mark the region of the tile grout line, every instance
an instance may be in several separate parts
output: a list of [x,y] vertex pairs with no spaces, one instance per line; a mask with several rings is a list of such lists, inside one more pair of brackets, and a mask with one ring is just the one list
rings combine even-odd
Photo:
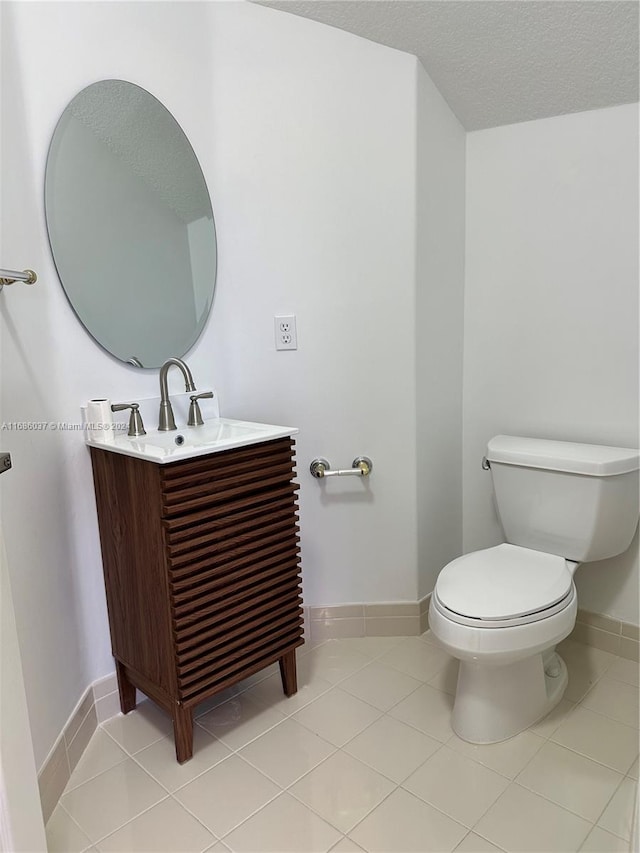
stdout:
[[[271,725],[259,734],[249,739],[239,747],[233,747],[222,738],[201,724],[196,722],[205,732],[219,741],[227,748],[231,750],[235,754],[264,735],[281,725],[288,718],[283,716],[283,719]],[[266,707],[264,710],[268,710]]]
[[[578,706],[582,706],[582,709],[598,715],[606,719],[610,720],[633,730],[638,730],[639,726],[633,726],[617,718],[598,710],[582,705],[582,703],[595,688],[598,684],[594,684],[581,700],[577,704]],[[624,684],[629,687],[634,687],[624,682],[618,682],[616,683]]]
[[[622,771],[575,748],[566,745],[566,744],[553,740],[553,736],[557,731],[557,730],[548,738],[548,742],[590,761],[603,768],[619,774],[626,778],[629,776],[628,772],[636,761],[638,756],[633,759],[627,771]],[[611,718],[605,717],[603,718],[611,721]],[[629,727],[630,731],[635,731],[633,728]],[[582,709],[586,711],[590,709]]]
[[351,832],[363,821],[398,789],[399,785],[392,783],[396,786],[370,809],[367,812],[362,818],[358,819],[354,825],[348,830],[346,832],[333,824],[328,818],[324,817],[311,806],[303,801],[301,798],[291,791],[287,791],[295,800],[318,816],[326,823],[338,831],[346,835]]
[[438,742],[438,747],[420,764],[413,770],[408,775],[402,782],[397,782],[384,774],[382,771],[358,757],[347,751],[347,755],[359,761],[363,764],[381,775],[393,783],[400,786],[411,775],[419,769],[443,747],[446,743],[440,741],[436,738],[423,732],[396,718],[391,716],[383,711],[383,715],[369,724],[361,731],[348,740],[342,747],[337,747],[343,751],[348,745],[386,717],[395,722],[405,725],[424,736]]
[[561,809],[591,824],[592,828],[597,825],[597,822],[600,818],[606,809],[611,799],[615,794],[622,780],[618,783],[617,783],[613,793],[597,819],[593,820],[582,815],[568,807],[560,804],[543,793],[527,786],[527,785],[514,779],[513,783],[518,785],[521,788],[543,799]]
[[[134,754],[128,755],[136,764],[165,790],[166,790],[169,796],[173,796],[173,794],[185,787],[193,781],[199,778],[207,772],[217,766],[224,761],[232,756],[234,753],[232,752],[207,768],[184,784],[180,786],[173,791],[169,790],[165,784],[145,767],[141,763],[136,757],[138,755],[150,747],[159,742],[160,741],[154,741],[153,743],[139,750]],[[160,740],[166,739],[165,737]]]
[[442,814],[449,819],[469,829],[469,832],[475,832],[475,827],[486,814],[491,809],[504,793],[512,782],[509,780],[507,785],[503,791],[498,796],[485,810],[475,822],[469,826],[445,811],[434,803],[426,800],[418,794],[404,787],[402,782],[398,787],[407,793],[410,794]]
[[[640,732],[640,726],[634,726],[619,719],[605,714],[601,711],[587,707],[582,705],[582,699],[577,702],[573,703],[574,708],[569,716],[573,716],[575,711],[579,709],[583,710],[622,726],[632,731]],[[566,721],[564,720],[558,727],[558,728]],[[627,682],[619,682],[623,684]],[[632,687],[634,685],[626,685]],[[558,730],[556,729],[553,734]],[[585,699],[587,694],[585,694]]]
[[[494,768],[475,760],[474,758],[463,753],[459,753],[451,747],[448,747],[448,742],[447,742],[431,756],[419,767],[421,767],[431,759],[436,753],[441,751],[442,748],[448,749],[461,757],[469,760],[480,767],[493,773],[501,777],[507,784],[505,788],[491,804],[484,811],[469,828],[469,832],[476,832],[475,827],[504,794],[509,787],[517,783],[517,776],[512,778],[499,771]],[[423,800],[425,802],[451,819],[455,820],[459,823],[463,823],[459,819],[455,818],[451,815],[444,811],[436,805],[426,800]],[[518,774],[520,774],[536,756],[542,747],[540,746]],[[404,782],[399,785],[404,790],[412,794],[422,801],[423,797],[408,789],[404,788]],[[553,803],[561,808],[564,808],[557,803]],[[495,846],[500,846],[495,844],[495,842],[491,842]],[[538,793],[534,791],[530,791],[533,793]],[[521,788],[526,786],[520,785]]]
[[[58,804],[72,821],[90,841],[89,849],[113,834],[136,818],[150,810],[160,803],[165,801],[171,795],[167,792],[167,796],[164,796],[159,800],[155,802],[107,833],[96,840],[92,840],[88,834],[72,814],[65,806],[61,798]],[[108,772],[114,767],[111,767],[86,780],[70,790],[74,791],[91,781]],[[149,777],[154,781],[156,781],[153,777]]]
[[232,832],[239,828],[247,821],[258,814],[282,795],[288,795],[300,805],[305,808],[329,826],[339,832],[345,834],[338,828],[325,817],[324,817],[311,806],[304,802],[292,792],[287,789],[282,789],[277,795],[261,806],[254,812],[244,819],[235,827],[223,836],[224,839]]
[[[397,784],[395,789],[391,791],[375,806],[349,830],[349,833],[355,829],[380,806],[395,793],[399,790],[419,801],[421,803],[428,806],[438,812],[449,820],[466,830],[468,834],[473,831],[472,827],[469,827],[461,822],[460,820],[445,812],[440,808],[429,802],[413,792],[403,788],[401,784]],[[457,847],[464,839],[466,835],[459,841]]]
[[425,683],[420,683],[417,687],[413,688],[407,695],[403,697],[386,709],[382,709],[374,705],[369,701],[361,697],[346,690],[342,691],[355,698],[367,704],[383,715],[385,715],[409,698],[420,689],[425,686]]
[[[203,776],[211,770],[218,767],[230,758],[235,755],[255,770],[256,770],[280,788],[281,788],[280,792],[274,797],[250,815],[242,819],[238,825],[228,832],[231,832],[255,814],[279,796],[283,792],[281,786],[273,779],[253,765],[241,756],[237,754],[240,750],[231,750],[229,754],[215,763],[208,767],[192,779],[180,786],[173,791],[169,791],[163,783],[147,770],[145,771],[166,790],[169,796],[175,803],[195,820],[208,832],[214,837],[214,845],[221,841],[222,837],[218,835],[211,829],[179,799],[175,795]],[[220,738],[215,738],[221,743]],[[143,751],[139,749],[137,754]],[[225,743],[223,745],[230,749]],[[135,756],[131,756],[135,761]],[[211,732],[207,732],[207,734],[211,734]],[[140,766],[139,762],[135,762]],[[143,766],[142,770],[146,770]],[[142,748],[146,750],[146,747]],[[207,851],[209,848],[205,848]]]
[[[447,696],[452,696],[447,691],[441,690],[427,681],[419,683],[418,686],[405,696],[386,710],[382,710],[373,705],[369,701],[349,692],[350,691],[343,690],[343,692],[363,702],[378,712],[384,715],[388,714],[392,710],[416,692],[422,687],[427,686]],[[346,675],[341,679],[333,684],[332,685],[333,688],[340,688],[340,685],[349,678],[366,668],[369,664],[365,664],[365,666],[358,669],[351,673]],[[448,664],[448,662],[435,672],[430,678],[434,678],[445,669]],[[397,669],[391,665],[388,665],[389,668],[400,674],[408,675],[409,674]],[[405,723],[423,734],[428,734],[417,728],[409,723]],[[325,695],[330,691],[328,690],[322,695]],[[373,663],[373,660],[368,663]],[[384,655],[386,652],[382,652]],[[439,738],[433,738],[437,740]],[[432,735],[427,735],[432,737]]]
[[[597,826],[600,820],[622,786],[624,782],[627,777],[623,776],[619,783],[616,787],[611,796],[602,810],[595,824]],[[605,830],[604,826],[600,828],[619,838],[623,838],[610,830]],[[630,843],[630,839],[621,839],[629,843]]]
[[[328,693],[334,686],[328,682],[329,686],[318,694],[294,710],[293,710],[288,713],[283,715],[285,719],[290,719],[294,715],[305,708],[310,704]],[[263,701],[255,698],[256,697],[251,697],[253,701],[261,702]],[[269,707],[267,704],[263,707]],[[283,713],[280,710],[279,713]],[[195,719],[194,722],[198,722]],[[255,685],[256,687],[260,685]],[[287,698],[285,695],[285,700]],[[221,705],[216,707],[221,707]],[[294,695],[298,695],[297,693]]]
[[504,852],[502,853],[507,853],[507,851],[495,842],[490,840],[487,836],[482,834],[475,828],[469,831],[474,833],[484,840],[496,847],[499,850]]
[[118,762],[110,767],[106,768],[76,784],[72,787],[66,787],[61,796],[61,798],[71,792],[76,790],[86,784],[93,781],[115,767],[125,762],[129,758],[133,757],[125,753],[123,760]]
[[[391,719],[403,725],[409,725],[390,716],[387,712],[370,705],[375,710],[379,712],[380,716],[366,725],[361,731],[356,733],[343,744],[339,746],[337,746],[329,741],[321,735],[309,728],[300,721],[294,720],[293,721],[304,728],[309,732],[329,744],[332,748],[332,752],[311,768],[303,773],[296,779],[287,785],[284,789],[286,791],[295,784],[304,778],[319,767],[338,752],[344,751],[347,756],[355,760],[364,766],[386,779],[392,784],[398,786],[402,784],[395,781],[378,769],[370,765],[365,761],[351,754],[345,749],[350,743],[377,723],[382,719],[387,716]],[[436,738],[430,735],[424,735],[438,742],[439,746],[432,755],[439,751],[441,747],[445,745],[444,742],[440,741]],[[277,782],[264,771],[256,767],[258,770],[278,784]],[[241,752],[246,746],[256,741],[251,741],[236,751]],[[421,734],[426,734],[423,732],[410,726],[409,726],[412,730],[417,731]],[[420,767],[432,756],[428,756],[419,766]],[[367,702],[359,697],[355,696],[353,697],[368,704]],[[396,705],[403,701],[411,694],[407,694],[409,695],[400,700]],[[254,766],[248,758],[243,759],[253,766]],[[409,775],[417,770],[419,768],[415,768]],[[424,685],[419,685],[417,689]],[[330,691],[325,691],[324,695]],[[308,705],[303,706],[308,708]],[[243,758],[245,756],[239,756]],[[273,729],[267,730],[272,731]]]
[[[68,787],[71,780],[72,773],[67,784],[64,789],[60,797],[59,803],[61,803],[64,796],[68,793],[97,778],[112,769],[112,767],[118,765],[114,765],[98,772],[72,787]],[[114,743],[124,751],[125,757],[123,761],[131,757],[116,740],[109,735],[109,736]],[[104,731],[108,736],[108,732],[101,728],[101,724],[98,724],[90,739],[89,744],[93,739],[96,733],[100,730]]]
[[173,793],[169,795],[172,800],[201,826],[214,837],[214,843],[209,847],[205,848],[205,852],[221,841],[221,837],[219,836],[203,823],[203,821],[187,808],[187,806],[175,797]]
[[[397,782],[384,774],[382,771],[372,767],[365,762],[347,752],[346,755],[372,770],[395,786],[388,794],[384,796],[382,800],[371,809],[367,814],[357,821],[352,828],[347,831],[347,834],[351,832],[371,814],[376,809],[387,799],[394,793],[400,789],[404,792],[437,811],[448,819],[468,830],[467,834],[474,832],[474,827],[486,813],[495,803],[490,804],[485,811],[472,826],[469,826],[445,811],[435,804],[424,799],[419,795],[412,791],[404,787],[404,782],[439,752],[446,747],[446,743],[441,742],[439,747],[416,768],[408,774],[408,776],[401,782]],[[312,806],[309,805],[302,800],[294,793],[287,788],[285,791],[291,793],[291,795],[303,805],[310,809],[326,822],[330,822],[328,820],[314,810]],[[515,781],[499,773],[491,768],[487,768],[486,765],[482,765],[477,762],[473,762],[484,768],[490,770],[500,776],[508,782],[507,787]],[[332,756],[328,756],[322,762],[303,775],[300,779],[312,772],[318,767]],[[342,751],[347,744],[352,741],[348,741],[343,747],[338,747],[335,752]],[[355,739],[359,735],[355,735],[351,740]],[[375,721],[369,725],[373,725],[376,721]],[[292,782],[290,787],[294,785]]]
[[[335,748],[334,752],[329,755],[313,768],[306,772],[300,777],[289,785],[284,791],[293,797],[302,805],[309,809],[326,823],[333,827],[338,831],[344,833],[345,837],[357,826],[364,820],[389,797],[403,785],[399,783],[387,776],[381,771],[369,765],[364,761],[354,756],[347,752],[344,753],[347,757],[363,765],[366,769],[370,770],[380,776],[387,781],[391,783],[394,787],[388,794],[384,796],[382,800],[374,806],[360,819],[346,833],[334,825],[325,817],[324,817],[311,806],[305,802],[292,791],[290,789],[296,784],[308,775],[313,772],[339,752],[343,752],[345,746],[346,746],[361,734],[376,723],[386,715],[383,711],[382,715],[368,725],[360,732],[356,734],[342,745]],[[441,742],[440,745],[432,755],[439,751],[445,744]],[[452,820],[456,820],[442,812],[441,813]],[[423,764],[431,758],[433,756],[429,756]],[[411,771],[410,775],[416,771]],[[411,794],[411,792],[406,791],[406,792]],[[458,823],[460,821],[454,821]],[[419,731],[421,730],[413,729]]]
[[[135,754],[131,752],[112,735],[106,728],[102,727],[102,731],[106,734],[125,752],[128,757],[133,758]],[[139,749],[135,752],[140,752],[171,735],[169,733],[165,733],[160,736]],[[120,715],[124,718],[126,715]],[[99,725],[103,727],[103,724]]]
[[[92,736],[91,740],[99,730],[108,736],[124,753],[124,758],[113,765],[102,770],[70,788],[66,787],[60,799],[60,803],[66,794],[76,790],[86,784],[93,781],[123,763],[128,759],[133,760],[135,764],[154,780],[159,783],[166,790],[165,786],[153,777],[135,758],[135,753],[130,753],[121,743],[99,724]],[[154,745],[168,736],[162,736],[136,752],[141,752],[148,747]]]
[[284,791],[280,786],[276,786],[281,789],[274,796],[269,798],[267,801],[244,817],[235,825],[221,835],[219,835],[208,827],[190,810],[188,806],[172,795],[170,794],[183,809],[200,823],[219,841],[224,839],[248,820],[261,811],[268,805],[284,793]]
[[622,840],[628,842],[628,839],[625,839],[613,832],[599,825],[599,821],[620,788],[626,777],[623,776],[616,787],[600,813],[597,819],[593,821],[579,814],[549,798],[549,797],[539,792],[529,788],[516,780],[513,780],[513,784],[516,784],[523,789],[567,812],[572,815],[590,824],[592,829],[597,827]]
[[606,675],[613,680],[619,683],[638,689],[640,685],[634,683],[630,681],[625,680],[625,679],[615,675],[608,671],[607,671]]
[[60,800],[55,808],[61,808],[62,810],[76,827],[81,831],[83,835],[89,839],[89,846],[83,849],[88,850],[93,846],[94,842],[92,842],[88,835],[69,811],[65,808],[63,803]]
[[[74,734],[67,744],[67,737],[66,732],[67,731],[63,732],[65,741],[65,748],[68,750],[79,733],[82,727],[93,710],[95,713],[95,702],[90,705],[90,706],[79,725],[78,725]],[[97,714],[96,717],[97,720]]]
[[311,773],[317,769],[328,760],[336,755],[342,748],[333,746],[333,750],[313,767],[303,773],[285,786],[284,787],[275,779],[264,770],[251,763],[251,761],[243,756],[239,756],[254,769],[265,775],[268,779],[282,788],[283,792],[289,792],[289,789],[295,785]]
[[166,802],[170,797],[170,795],[168,795],[155,802],[121,824],[116,828],[111,830],[92,843],[98,849],[96,846],[125,827],[141,816],[152,810],[154,808],[162,803]]
[[[552,800],[544,795],[525,786],[513,779],[510,786],[515,786],[540,799],[555,806],[555,807],[568,814],[581,820],[589,825],[589,827],[584,837],[580,843],[580,847],[576,849],[580,850],[586,839],[590,833],[597,824]],[[486,838],[491,843],[495,845],[495,842],[490,839]],[[508,788],[506,788],[501,797],[507,792]],[[486,836],[480,836],[484,838]],[[479,823],[481,819],[477,822]],[[474,832],[476,832],[474,827]]]

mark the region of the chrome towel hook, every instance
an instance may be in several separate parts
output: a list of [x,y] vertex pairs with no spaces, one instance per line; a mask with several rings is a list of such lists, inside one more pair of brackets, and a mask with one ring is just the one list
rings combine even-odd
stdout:
[[310,465],[310,472],[314,478],[321,479],[333,476],[346,476],[353,475],[363,477],[369,476],[372,470],[373,466],[371,459],[365,456],[360,456],[353,460],[351,469],[342,469],[332,470],[329,462],[324,458],[320,457],[313,460]]

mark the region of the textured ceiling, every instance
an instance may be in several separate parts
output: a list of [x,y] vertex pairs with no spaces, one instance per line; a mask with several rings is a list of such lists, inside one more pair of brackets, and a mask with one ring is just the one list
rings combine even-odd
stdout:
[[638,47],[639,5],[637,0],[255,0],[263,5],[315,20],[417,56],[465,128],[471,130],[638,101]]

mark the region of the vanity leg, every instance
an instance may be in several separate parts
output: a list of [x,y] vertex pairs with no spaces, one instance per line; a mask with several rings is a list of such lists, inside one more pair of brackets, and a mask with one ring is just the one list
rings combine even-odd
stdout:
[[120,661],[116,660],[116,671],[119,693],[121,710],[124,715],[136,708],[136,687],[130,682],[126,673],[126,668]]
[[174,708],[173,717],[174,739],[175,743],[176,755],[178,763],[184,763],[192,757],[193,753],[193,712],[191,708],[187,709],[177,704]]
[[291,696],[297,692],[297,679],[296,656],[294,648],[279,659],[279,664],[283,690],[286,696]]

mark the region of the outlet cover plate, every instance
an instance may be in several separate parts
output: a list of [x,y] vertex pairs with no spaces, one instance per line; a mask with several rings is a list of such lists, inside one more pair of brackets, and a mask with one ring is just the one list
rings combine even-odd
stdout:
[[276,350],[297,350],[297,337],[296,318],[294,314],[288,315],[276,315],[274,318],[274,326]]

